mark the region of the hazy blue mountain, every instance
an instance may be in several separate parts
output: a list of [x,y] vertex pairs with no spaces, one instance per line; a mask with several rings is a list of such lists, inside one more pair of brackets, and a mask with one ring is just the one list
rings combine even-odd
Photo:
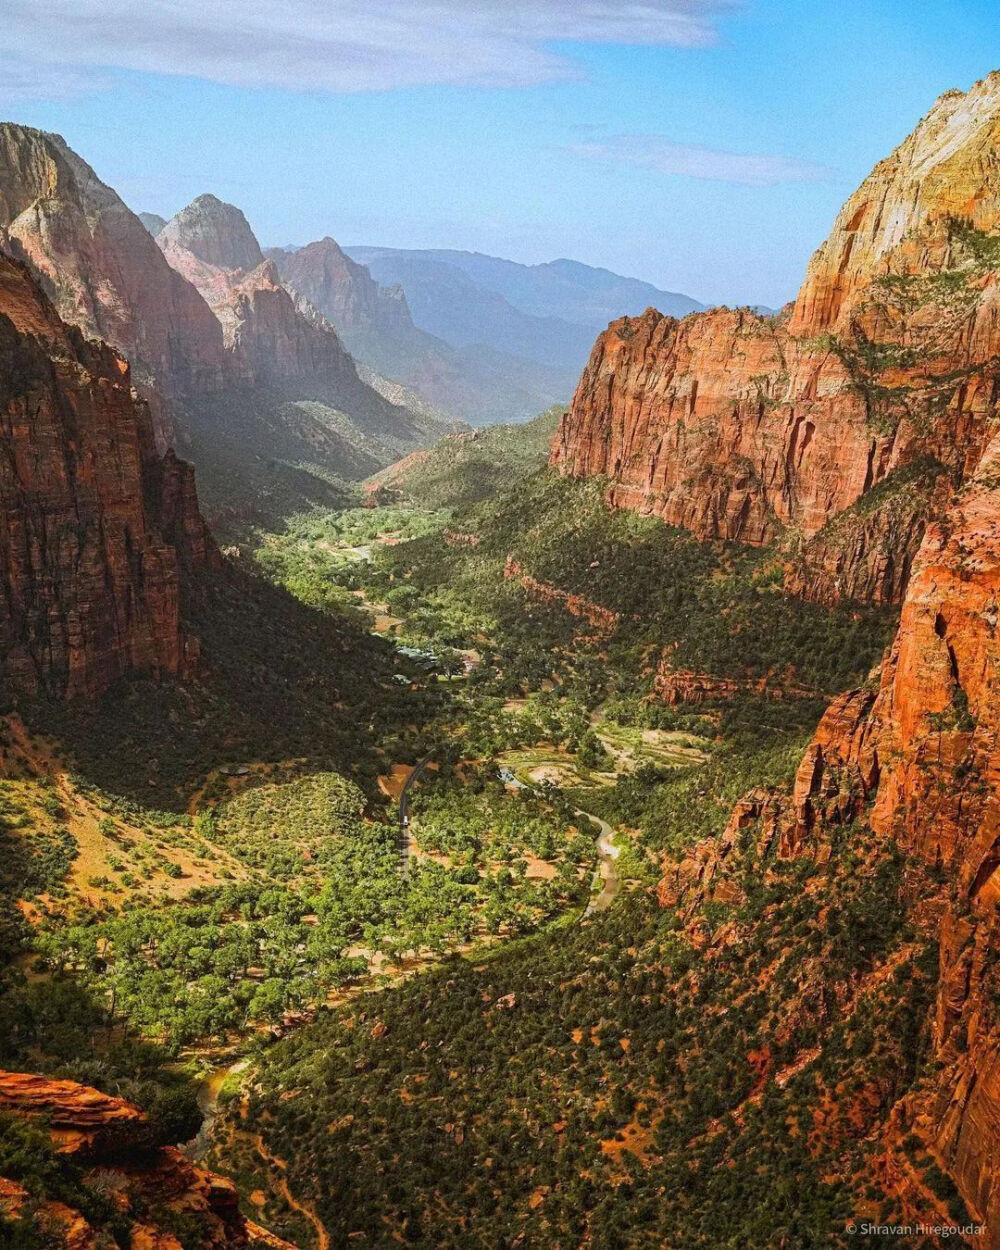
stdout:
[[158,214],[149,212],[142,212],[137,214],[139,219],[151,235],[155,236],[167,225],[167,220]]
[[564,258],[539,265],[525,265],[488,255],[449,249],[408,250],[366,246],[345,248],[353,258],[367,265],[378,281],[388,284],[398,281],[411,299],[408,283],[415,283],[418,271],[428,285],[441,272],[438,265],[459,271],[482,290],[501,296],[518,311],[536,318],[556,319],[597,332],[621,315],[638,315],[651,306],[666,314],[681,317],[706,306],[684,294],[664,291],[648,283]]

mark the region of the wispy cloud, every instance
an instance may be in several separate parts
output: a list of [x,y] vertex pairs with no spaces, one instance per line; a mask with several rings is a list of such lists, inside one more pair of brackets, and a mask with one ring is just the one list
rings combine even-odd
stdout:
[[780,183],[826,181],[832,174],[821,165],[777,155],[736,153],[674,142],[659,135],[617,135],[598,140],[570,144],[567,150],[579,156],[656,170],[664,174],[754,186],[772,186]]
[[241,87],[358,92],[433,84],[513,86],[572,79],[579,71],[553,44],[587,42],[627,45],[698,47],[714,42],[716,19],[740,0],[479,0],[236,0],[5,0],[3,21],[5,51],[0,54],[0,95],[46,93],[66,73],[75,86],[100,83],[102,70],[117,69],[190,76]]

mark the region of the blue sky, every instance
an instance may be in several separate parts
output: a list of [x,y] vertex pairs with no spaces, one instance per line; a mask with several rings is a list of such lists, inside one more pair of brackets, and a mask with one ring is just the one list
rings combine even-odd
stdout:
[[948,87],[967,87],[1000,64],[995,0],[529,0],[162,0],[6,0],[5,45],[0,54],[0,111],[4,117],[60,132],[134,208],[169,215],[205,190],[241,205],[264,244],[302,243],[329,233],[344,243],[469,248],[532,263],[567,256],[639,277],[709,302],[780,304],[793,296],[810,253],[823,238],[840,203]]

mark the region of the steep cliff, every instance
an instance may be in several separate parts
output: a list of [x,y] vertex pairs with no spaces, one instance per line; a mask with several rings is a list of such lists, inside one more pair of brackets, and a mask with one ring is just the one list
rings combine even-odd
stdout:
[[198,648],[180,627],[182,569],[204,566],[214,558],[214,548],[199,514],[192,469],[169,452],[162,458],[156,452],[148,409],[132,392],[128,365],[106,345],[90,342],[60,319],[25,267],[0,254],[0,573],[0,637],[4,677],[15,687],[70,696],[99,694],[121,675],[137,671],[172,674],[191,670]]
[[241,210],[205,194],[180,211],[156,237],[169,264],[197,288],[220,322],[233,372],[245,387],[257,387],[272,447],[283,455],[300,460],[325,460],[340,473],[360,476],[448,432],[448,423],[389,401],[362,378],[332,325],[310,304],[295,300],[283,284],[274,260],[265,258]]
[[[51,1149],[63,1161],[51,1193],[39,1193],[36,1180],[30,1191],[15,1178],[0,1178],[0,1241],[10,1234],[16,1244],[44,1244],[80,1250],[111,1244],[112,1231],[104,1225],[126,1226],[131,1247],[154,1250],[222,1250],[229,1247],[271,1247],[275,1250],[292,1250],[292,1246],[242,1217],[234,1185],[226,1179],[192,1165],[176,1148],[157,1145],[145,1115],[132,1105],[87,1086],[25,1073],[0,1072],[0,1113],[44,1127]],[[95,1192],[114,1193],[115,1203],[94,1202]],[[87,1214],[70,1204],[77,1189]],[[32,1234],[45,1236],[44,1242],[19,1240]],[[44,1159],[34,1158],[36,1169],[44,1169]]]
[[143,224],[61,137],[11,123],[0,124],[0,248],[28,262],[64,320],[81,328],[87,336],[105,340],[131,363],[134,379],[154,405],[154,415],[160,420],[163,440],[170,441],[170,429],[162,401],[218,390],[226,376],[222,333],[197,291],[168,265]]
[[[564,474],[607,476],[613,504],[648,512],[703,536],[763,544],[790,534],[799,550],[788,584],[801,589],[818,573],[817,597],[857,596],[899,601],[926,516],[913,514],[901,530],[877,510],[894,492],[872,493],[914,463],[935,461],[956,485],[976,466],[995,408],[1000,337],[996,312],[1000,246],[991,232],[1000,221],[1000,168],[995,158],[1000,127],[1000,75],[993,74],[966,94],[947,93],[895,154],[879,165],[843,209],[830,238],[814,256],[794,309],[779,318],[762,318],[747,310],[715,310],[676,321],[650,309],[642,318],[617,321],[599,339],[553,447],[552,461]],[[837,515],[869,495],[874,499],[865,525],[822,531]]]
[[[309,499],[330,501],[329,475],[363,476],[445,432],[431,412],[414,413],[382,396],[360,376],[333,330],[313,313],[299,309],[277,279],[239,209],[205,195],[157,232],[175,264],[170,263],[148,228],[60,137],[13,124],[0,125],[0,250],[28,264],[65,321],[108,343],[129,361],[133,383],[149,405],[158,447],[179,444],[197,465],[203,490],[216,508],[246,509],[268,498],[279,515]],[[316,462],[321,473],[305,474],[299,465]]]
[[[992,440],[971,479],[928,526],[910,576],[898,632],[875,685],[840,697],[830,706],[802,760],[791,796],[755,792],[738,805],[722,838],[705,841],[683,863],[671,866],[659,890],[664,904],[680,904],[695,925],[700,903],[741,897],[740,849],[748,835],[757,847],[756,875],[767,858],[827,860],[846,830],[856,829],[872,863],[855,865],[863,876],[874,874],[898,846],[911,858],[906,890],[909,927],[938,951],[937,986],[929,1018],[910,1024],[926,1037],[928,1052],[913,1084],[896,1103],[869,1117],[865,1131],[878,1150],[866,1166],[915,1221],[925,1220],[947,1188],[928,1189],[912,1159],[920,1151],[953,1183],[972,1222],[986,1226],[971,1242],[990,1249],[1000,1246],[1000,887],[1000,554],[1000,439]],[[849,1112],[849,1089],[828,1090],[824,1124],[833,1126]],[[870,979],[882,985],[893,969],[875,967]],[[843,1021],[865,1003],[841,1004]],[[819,896],[822,907],[837,908],[842,899]]]

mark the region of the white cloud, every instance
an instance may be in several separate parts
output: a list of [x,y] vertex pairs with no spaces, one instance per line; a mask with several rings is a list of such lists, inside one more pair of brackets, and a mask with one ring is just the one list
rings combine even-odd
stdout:
[[830,171],[820,165],[776,155],[735,153],[675,142],[658,135],[619,135],[596,141],[571,144],[567,149],[576,155],[656,170],[663,173],[704,180],[729,182],[753,186],[772,186],[780,183],[823,181],[830,177]]
[[433,84],[516,86],[572,78],[578,74],[572,62],[550,45],[561,42],[595,42],[626,45],[698,47],[715,41],[714,19],[740,0],[482,0],[4,0],[3,29],[7,52],[0,59],[0,94],[39,94],[68,70],[75,86],[112,68],[196,77],[239,87],[354,92]]

